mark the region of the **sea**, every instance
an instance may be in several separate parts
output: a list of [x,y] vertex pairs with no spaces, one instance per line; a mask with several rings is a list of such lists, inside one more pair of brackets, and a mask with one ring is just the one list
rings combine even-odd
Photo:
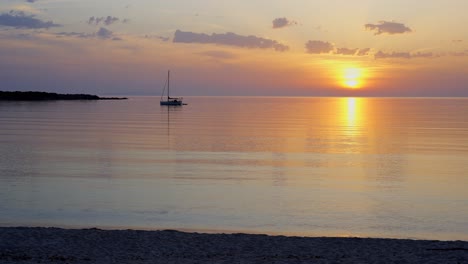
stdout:
[[0,102],[0,226],[48,226],[74,228],[138,229],[152,230],[173,229],[199,232],[234,233],[256,233],[304,236],[374,237],[449,240],[468,240],[468,98],[380,98],[298,97],[185,97],[185,106],[159,106],[159,97],[131,97],[127,100],[21,102]]

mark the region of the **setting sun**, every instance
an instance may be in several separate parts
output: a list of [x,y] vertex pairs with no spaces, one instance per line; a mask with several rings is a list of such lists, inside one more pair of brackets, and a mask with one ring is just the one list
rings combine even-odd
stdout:
[[345,68],[343,71],[343,84],[345,87],[354,89],[362,87],[363,77],[363,69],[359,68]]

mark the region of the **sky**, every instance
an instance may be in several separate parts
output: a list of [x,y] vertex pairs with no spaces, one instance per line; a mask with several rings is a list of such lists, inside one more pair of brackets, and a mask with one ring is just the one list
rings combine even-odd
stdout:
[[161,95],[168,70],[171,70],[171,93],[175,96],[427,96],[468,96],[468,1],[464,0],[391,0],[323,0],[260,0],[238,1],[200,0],[0,0],[0,90],[13,91],[42,91],[66,93],[88,93],[102,95]]

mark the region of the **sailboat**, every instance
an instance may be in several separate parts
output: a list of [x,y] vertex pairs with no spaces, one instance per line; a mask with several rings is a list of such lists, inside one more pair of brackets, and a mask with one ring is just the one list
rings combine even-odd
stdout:
[[183,101],[182,103],[183,98],[181,97],[170,97],[169,91],[170,83],[170,71],[168,71],[167,80],[166,79],[167,89],[167,98],[164,98],[164,96],[165,86],[163,90],[163,94],[161,96],[160,105],[175,106],[179,106],[183,105]]

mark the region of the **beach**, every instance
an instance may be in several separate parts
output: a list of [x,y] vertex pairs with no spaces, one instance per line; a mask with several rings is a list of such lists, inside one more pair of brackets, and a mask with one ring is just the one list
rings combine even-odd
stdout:
[[165,263],[468,263],[468,241],[449,241],[335,237],[296,237],[249,234],[210,234],[170,230],[154,231],[130,230],[74,229],[27,227],[0,227],[0,263]]

